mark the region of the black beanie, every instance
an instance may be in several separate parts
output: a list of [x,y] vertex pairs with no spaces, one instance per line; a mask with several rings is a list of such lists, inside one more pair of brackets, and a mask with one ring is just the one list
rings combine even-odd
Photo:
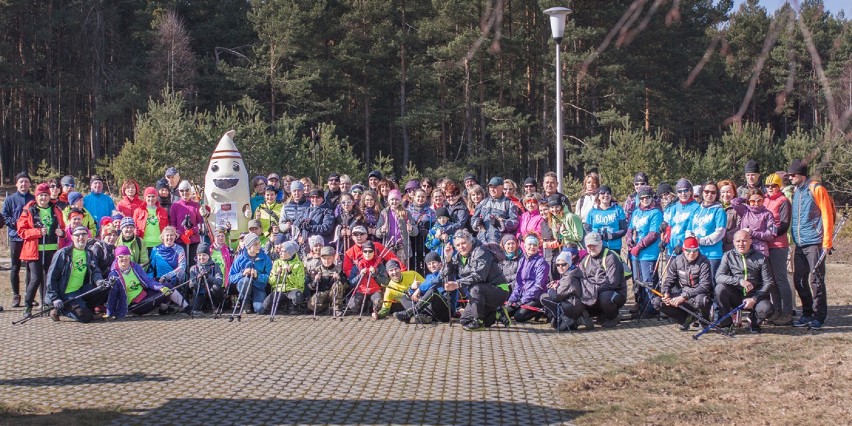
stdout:
[[744,173],[760,173],[759,164],[757,161],[753,160],[748,160],[744,168]]

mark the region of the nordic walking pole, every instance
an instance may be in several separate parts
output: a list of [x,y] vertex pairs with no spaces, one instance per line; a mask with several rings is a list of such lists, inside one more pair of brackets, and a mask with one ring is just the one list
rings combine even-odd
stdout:
[[[848,216],[848,212],[844,211],[840,221],[835,227],[832,236],[832,243],[845,224]],[[810,273],[815,274],[817,270],[824,262],[828,253],[829,252],[823,249],[821,252],[820,256],[812,269]]]
[[366,277],[367,279],[365,286],[361,307],[359,312],[358,321],[360,322],[362,318],[364,309],[365,308],[366,300],[368,296],[367,292],[369,287],[369,282],[371,278],[372,273],[368,267],[368,272]]
[[[69,306],[74,302],[94,293],[108,289],[116,282],[116,278],[107,278],[109,279],[100,280],[94,288],[76,296],[63,304]],[[12,322],[13,325],[25,323],[35,318],[42,317],[56,307],[50,305],[42,310],[42,312],[31,315]]]
[[[313,302],[314,305],[313,310],[313,320],[316,321],[317,317],[316,318],[318,300],[320,276],[320,270],[316,270],[314,278],[315,287],[313,297],[314,301]],[[339,240],[338,243],[339,246]]]
[[[245,302],[253,280],[251,277],[249,277],[247,282],[240,291],[238,295],[237,304],[235,304],[232,314],[229,318],[229,322],[233,322],[236,317],[240,323],[241,321],[241,317],[245,307]],[[239,305],[239,313],[236,312]],[[239,283],[237,283],[238,287],[239,289]]]
[[[676,307],[680,309],[689,315],[695,318],[700,324],[707,326],[711,324],[708,320],[704,319],[699,313],[690,309],[686,307],[681,304]],[[657,296],[663,299],[664,295],[660,292],[650,287],[645,287]],[[728,337],[735,337],[727,332],[720,330],[722,334]],[[639,284],[644,286],[644,282]]]
[[273,287],[273,304],[272,309],[270,313],[270,322],[273,322],[276,314],[282,293],[286,293],[286,282],[289,272],[288,270],[285,270],[282,277],[279,279],[277,284],[281,284],[282,280],[284,286],[283,291],[276,291]]
[[[148,298],[137,304],[129,311],[134,314],[139,307],[144,305],[148,303],[155,303],[165,294],[160,294]],[[197,280],[198,278],[194,280],[188,280],[174,287],[169,289],[169,294],[170,294],[183,287],[187,285],[191,282]],[[164,285],[163,287],[169,288]]]
[[[740,304],[740,305],[733,309],[727,314],[712,323],[698,333],[692,336],[694,340],[698,340],[699,337],[707,332],[712,328],[717,328],[720,323],[745,307],[745,302]],[[733,337],[732,335],[728,337]]]
[[210,286],[206,277],[206,272],[202,277],[208,297],[208,299],[210,303],[211,308],[215,309],[215,304],[213,299],[211,290]]

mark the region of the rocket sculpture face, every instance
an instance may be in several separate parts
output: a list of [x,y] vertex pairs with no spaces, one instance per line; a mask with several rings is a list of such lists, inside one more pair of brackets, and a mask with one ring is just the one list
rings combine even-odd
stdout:
[[235,130],[230,130],[223,135],[211,156],[205,179],[204,194],[207,206],[211,208],[211,214],[208,219],[213,226],[224,226],[230,228],[229,241],[238,240],[240,232],[248,231],[248,219],[243,212],[250,207],[249,178],[242,156],[233,141]]

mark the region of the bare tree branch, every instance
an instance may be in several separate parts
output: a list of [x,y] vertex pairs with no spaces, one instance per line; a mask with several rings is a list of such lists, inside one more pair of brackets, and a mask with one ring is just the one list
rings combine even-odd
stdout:
[[717,46],[723,38],[725,34],[724,30],[716,33],[716,34],[699,62],[691,71],[687,79],[682,86],[685,89],[691,86],[707,62],[712,56],[715,51]]

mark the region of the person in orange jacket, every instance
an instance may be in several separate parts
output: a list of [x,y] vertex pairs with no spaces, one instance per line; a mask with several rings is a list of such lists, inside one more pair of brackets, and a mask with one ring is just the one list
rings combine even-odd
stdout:
[[26,265],[29,278],[26,287],[24,316],[31,316],[36,291],[41,287],[42,299],[44,298],[44,278],[57,250],[64,246],[65,226],[62,213],[58,207],[50,201],[50,190],[48,184],[42,183],[37,186],[35,194],[36,199],[26,204],[16,224],[18,234],[24,241],[20,258]]

